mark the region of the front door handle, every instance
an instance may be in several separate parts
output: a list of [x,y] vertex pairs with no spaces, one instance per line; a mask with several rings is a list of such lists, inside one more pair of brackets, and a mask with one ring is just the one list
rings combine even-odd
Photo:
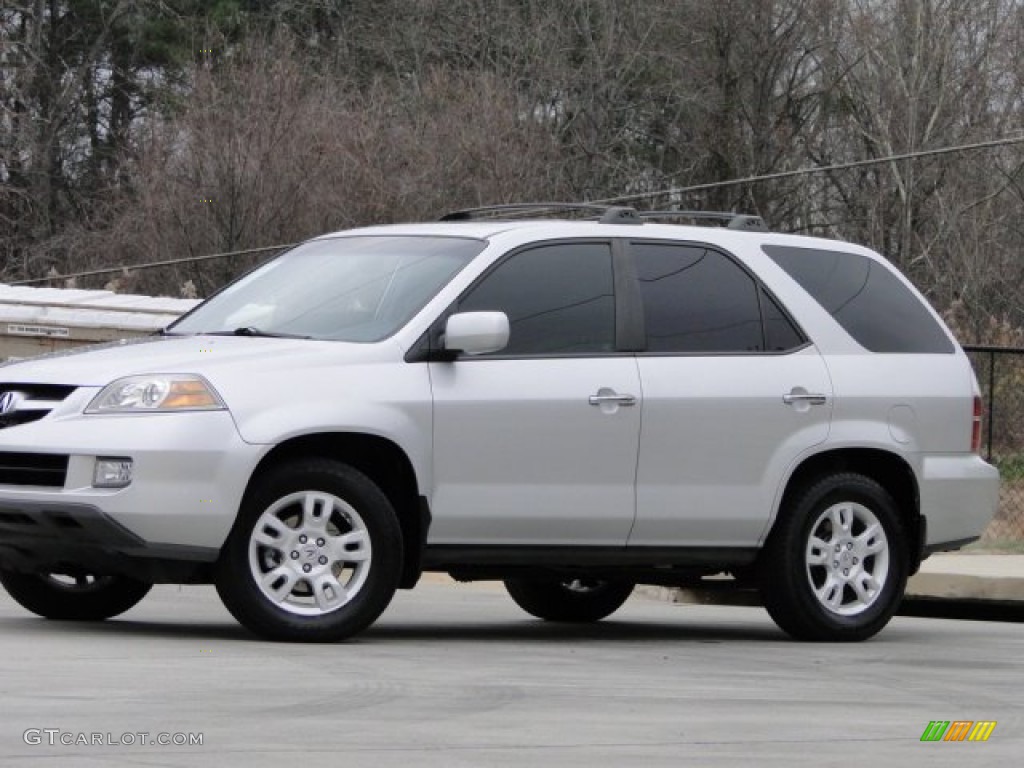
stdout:
[[811,405],[823,405],[827,403],[827,398],[825,394],[803,393],[799,393],[793,392],[782,395],[783,402],[790,405],[801,403],[805,403]]
[[598,406],[609,404],[624,406],[634,406],[637,401],[636,396],[629,394],[617,394],[612,391],[602,389],[598,394],[589,396],[589,405]]

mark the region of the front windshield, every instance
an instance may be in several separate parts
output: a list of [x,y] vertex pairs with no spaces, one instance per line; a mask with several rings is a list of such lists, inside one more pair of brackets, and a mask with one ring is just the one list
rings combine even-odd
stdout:
[[236,333],[240,335],[282,335],[357,342],[374,342],[392,335],[419,311],[449,280],[486,246],[483,241],[465,238],[420,236],[357,236],[318,240],[306,243],[271,261],[224,289],[167,329],[173,334]]

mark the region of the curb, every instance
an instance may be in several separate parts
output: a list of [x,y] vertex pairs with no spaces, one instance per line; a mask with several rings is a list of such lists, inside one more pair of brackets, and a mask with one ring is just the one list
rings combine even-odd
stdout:
[[915,598],[1012,602],[1024,602],[1024,578],[1008,577],[987,577],[968,575],[937,573],[918,573],[909,581],[905,595],[909,599]]
[[[1023,559],[1019,556],[956,556],[946,555],[927,561],[924,569],[909,580],[900,613],[906,615],[958,618],[1020,621],[1024,615],[1024,575],[1018,576]],[[729,589],[710,586],[693,588],[639,587],[636,591],[647,598],[681,604],[745,606],[762,606],[761,598],[755,589]]]

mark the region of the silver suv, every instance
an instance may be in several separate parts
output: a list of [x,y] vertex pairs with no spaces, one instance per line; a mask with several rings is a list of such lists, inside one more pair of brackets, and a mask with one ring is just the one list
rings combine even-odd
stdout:
[[977,539],[998,503],[998,473],[979,457],[981,404],[969,360],[922,296],[875,252],[848,243],[765,232],[757,218],[711,214],[727,226],[684,226],[626,208],[602,209],[586,220],[523,219],[531,206],[458,212],[440,222],[356,229],[310,240],[241,278],[154,337],[20,362],[0,368],[0,582],[28,610],[53,619],[99,620],[127,611],[156,583],[214,583],[231,614],[258,635],[279,640],[334,641],[362,631],[382,613],[397,588],[412,588],[424,571],[446,572],[460,580],[499,579],[526,612],[551,621],[588,622],[609,616],[637,584],[688,585],[727,571],[738,588],[758,588],[772,617],[789,635],[806,640],[860,640],[876,634],[897,610],[908,577],[930,553]]

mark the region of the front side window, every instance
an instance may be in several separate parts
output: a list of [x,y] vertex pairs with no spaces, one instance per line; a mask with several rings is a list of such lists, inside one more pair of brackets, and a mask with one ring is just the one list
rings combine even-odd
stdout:
[[924,305],[886,266],[860,254],[839,252],[820,249],[765,245],[763,251],[831,314],[847,333],[869,351],[884,353],[952,353],[954,348],[949,338]]
[[511,331],[509,345],[498,355],[539,355],[607,353],[615,350],[615,309],[611,250],[607,243],[566,243],[540,246],[514,254],[486,275],[458,304],[457,312],[502,311],[508,316]]
[[221,291],[168,329],[171,334],[195,334],[284,335],[357,342],[379,341],[395,333],[487,245],[483,241],[465,238],[421,236],[357,236],[323,239],[305,243],[271,261]]
[[[729,258],[720,252],[699,246],[651,243],[632,243],[644,312],[648,351],[667,353],[730,353],[763,351],[766,347],[761,305],[763,300],[771,301],[750,276]],[[789,334],[780,324],[789,322],[772,302],[775,314],[769,325],[772,337],[770,349],[801,342],[794,328]]]

